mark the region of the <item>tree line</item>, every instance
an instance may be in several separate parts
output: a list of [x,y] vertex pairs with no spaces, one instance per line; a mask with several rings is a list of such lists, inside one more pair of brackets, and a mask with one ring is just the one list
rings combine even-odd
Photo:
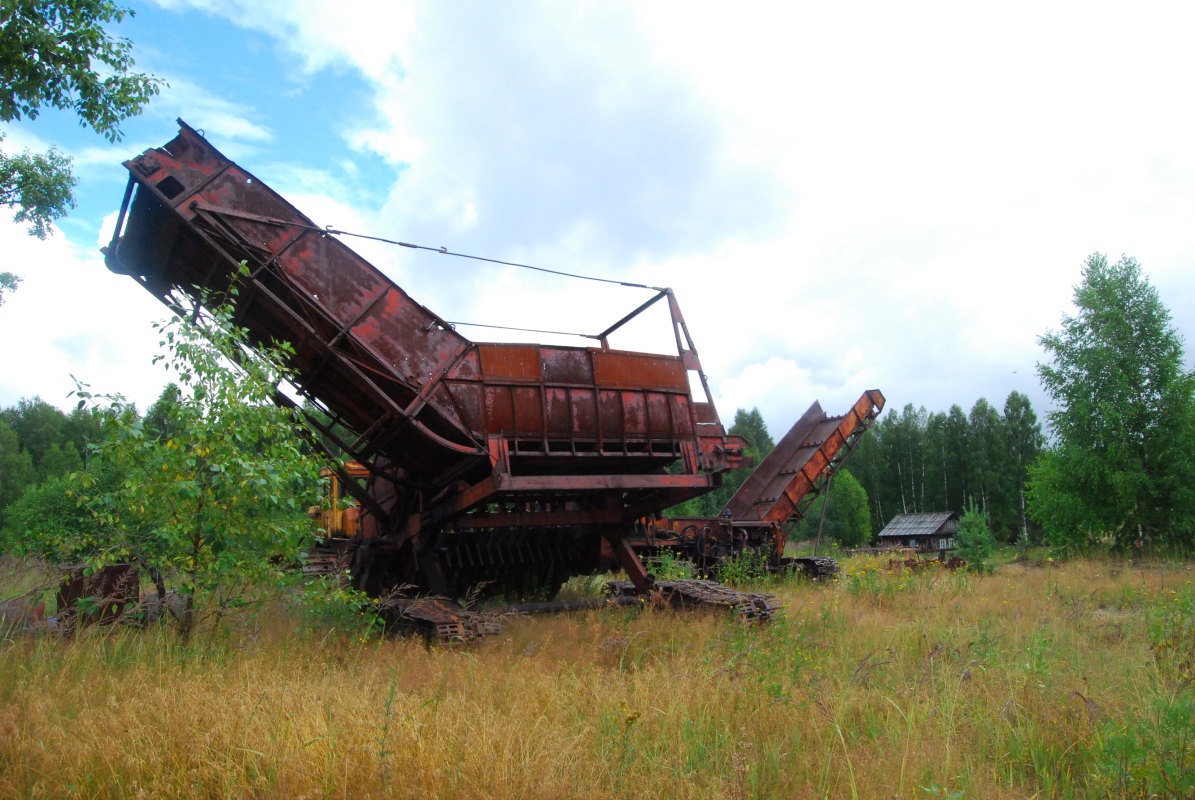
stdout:
[[882,417],[861,441],[849,461],[849,467],[867,492],[871,522],[877,531],[898,514],[953,510],[961,515],[970,499],[976,504],[996,537],[1005,542],[1038,537],[1040,527],[1029,517],[1025,490],[1029,467],[1044,448],[1045,437],[1029,398],[1016,390],[1008,395],[1001,411],[984,398],[978,399],[967,413],[957,404],[944,412],[931,412],[908,403],[900,412],[893,410]]
[[82,470],[88,455],[88,444],[98,442],[102,436],[102,413],[94,408],[77,408],[68,413],[36,396],[0,410],[0,521],[3,520],[4,509],[20,498],[28,487]]

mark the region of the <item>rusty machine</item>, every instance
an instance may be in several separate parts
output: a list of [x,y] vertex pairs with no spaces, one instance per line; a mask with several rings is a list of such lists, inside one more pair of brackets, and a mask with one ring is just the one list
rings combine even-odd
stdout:
[[[124,163],[130,175],[112,242],[103,250],[109,270],[129,277],[173,308],[181,295],[222,297],[241,261],[250,269],[240,280],[237,320],[259,341],[284,340],[293,344],[298,393],[321,412],[308,419],[356,465],[336,468],[339,483],[360,506],[329,545],[349,561],[356,586],[375,596],[402,585],[424,594],[458,597],[481,586],[487,594],[544,592],[548,595],[570,576],[621,566],[639,593],[652,591],[652,579],[637,554],[674,546],[705,564],[746,547],[764,548],[776,567],[784,563],[784,527],[798,518],[882,408],[883,396],[869,390],[844,417],[828,417],[815,403],[749,478],[717,519],[666,519],[663,510],[721,486],[723,472],[751,465],[741,436],[728,435],[717,415],[696,349],[672,290],[663,289],[598,335],[591,347],[472,342],[345,245],[335,231],[320,227],[181,121],[177,137]],[[667,304],[676,344],[676,356],[611,349],[608,336],[656,303]],[[703,396],[691,393],[689,373],[695,373]],[[277,402],[295,404],[280,391]]]

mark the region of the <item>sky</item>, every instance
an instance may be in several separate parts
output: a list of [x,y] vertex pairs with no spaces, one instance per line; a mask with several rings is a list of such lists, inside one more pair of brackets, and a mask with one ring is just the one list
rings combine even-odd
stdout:
[[[43,243],[0,215],[0,267],[24,278],[0,309],[0,406],[36,395],[67,408],[76,381],[149,405],[170,376],[152,362],[165,309],[129,279],[104,270],[98,247],[109,239],[127,175],[120,162],[174,137],[178,116],[319,223],[477,255],[675,289],[724,421],[738,408],[758,407],[777,439],[815,399],[840,414],[866,389],[882,389],[892,409],[910,403],[936,411],[1023,391],[1041,411],[1050,407],[1036,379],[1037,337],[1060,322],[1089,253],[1130,254],[1142,263],[1188,343],[1195,328],[1195,103],[1195,50],[1187,42],[1195,14],[1190,4],[893,3],[337,2],[302,0],[131,0],[137,15],[112,30],[133,40],[137,66],[170,84],[112,145],[60,111],[5,126],[4,150],[58,148],[74,158],[78,206]],[[635,290],[348,240],[418,300],[449,320],[589,333],[601,330],[651,295]],[[611,339],[614,347],[666,352],[672,343],[665,310],[659,306]],[[461,327],[474,340],[585,344],[583,339]]]

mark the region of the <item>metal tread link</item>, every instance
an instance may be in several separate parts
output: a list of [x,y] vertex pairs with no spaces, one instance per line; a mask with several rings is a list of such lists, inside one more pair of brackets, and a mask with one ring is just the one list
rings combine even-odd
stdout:
[[428,634],[442,644],[475,642],[488,635],[501,634],[501,626],[495,621],[499,614],[495,612],[475,612],[464,609],[454,601],[440,596],[414,599],[392,599],[385,604],[385,610],[395,613],[402,624]]
[[824,556],[804,556],[802,557],[786,558],[781,561],[781,569],[800,569],[807,577],[815,579],[822,578],[831,578],[839,573],[840,567],[835,559]]
[[[771,594],[735,590],[714,581],[698,579],[656,580],[654,587],[668,604],[679,607],[719,607],[731,609],[739,619],[749,622],[764,622],[773,619],[782,604]],[[634,585],[629,581],[610,581],[606,589],[615,596],[634,594]]]
[[[510,617],[532,613],[548,613],[646,603],[648,598],[636,595],[631,581],[611,581],[607,586],[608,596],[601,599],[531,603],[481,611],[464,610],[456,601],[444,597],[406,598],[391,599],[384,604],[383,610],[394,614],[402,626],[419,631],[441,644],[474,643],[485,637],[500,634],[503,630],[499,623]],[[658,581],[653,585],[663,601],[676,608],[727,608],[741,620],[747,622],[765,622],[774,618],[781,605],[772,594],[739,591],[709,580],[685,579]]]

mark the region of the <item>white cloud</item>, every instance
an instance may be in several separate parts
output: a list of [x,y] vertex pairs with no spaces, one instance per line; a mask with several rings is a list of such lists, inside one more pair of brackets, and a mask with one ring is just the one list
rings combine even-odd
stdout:
[[267,127],[252,120],[255,111],[247,105],[230,101],[206,88],[178,75],[165,75],[169,85],[155,101],[155,112],[181,116],[192,126],[203,130],[207,136],[224,141],[231,140],[238,143],[265,144],[273,139],[273,134]]
[[[167,381],[165,370],[151,365],[158,341],[150,323],[168,316],[165,308],[129,278],[109,273],[97,252],[73,247],[59,232],[44,242],[28,236],[21,227],[0,220],[0,252],[6,254],[0,268],[20,275],[24,279],[15,292],[8,293],[0,310],[0,342],[4,343],[0,374],[0,406],[7,406],[30,394],[30,385],[47,401],[67,408],[74,404],[68,396],[75,388],[71,375],[90,386],[96,393],[122,393],[144,408],[155,399]],[[104,222],[109,231],[115,220],[114,215]]]
[[[715,402],[721,409],[724,423],[729,425],[733,418],[733,409],[758,407],[766,420],[779,419],[796,420],[815,397],[825,397],[825,385],[820,386],[813,381],[810,370],[799,366],[794,360],[773,356],[764,363],[747,365],[737,376],[726,379],[712,388],[715,394]],[[788,429],[777,427],[772,433],[777,439]],[[832,406],[826,409],[831,413],[836,413]]]
[[410,2],[371,0],[329,3],[318,0],[154,0],[162,7],[173,9],[194,8],[221,16],[242,27],[260,31],[277,38],[281,47],[301,60],[304,71],[315,72],[328,67],[349,66],[359,68],[372,79],[387,75],[403,59],[406,44],[415,26]]

